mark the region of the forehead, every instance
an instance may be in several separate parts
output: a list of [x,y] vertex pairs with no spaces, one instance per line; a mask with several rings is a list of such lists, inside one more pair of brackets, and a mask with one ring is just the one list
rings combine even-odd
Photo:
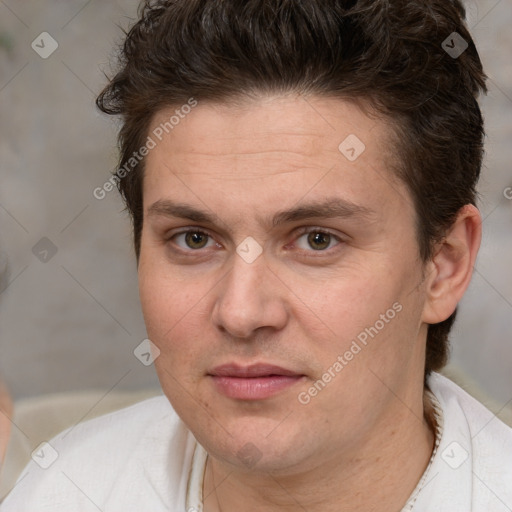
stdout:
[[[382,145],[392,132],[387,123],[371,118],[363,112],[355,102],[339,99],[290,95],[286,96],[268,96],[229,103],[198,102],[194,109],[187,109],[188,114],[181,113],[182,107],[171,107],[157,112],[151,123],[150,133],[165,145],[173,148],[176,153],[201,154],[206,148],[211,156],[223,155],[227,153],[250,154],[256,148],[260,151],[280,150],[298,153],[303,156],[317,156],[320,149],[338,151],[338,146],[349,134],[358,137],[371,150],[377,147],[382,151]],[[215,139],[215,146],[210,145]]]
[[238,196],[258,201],[258,207],[286,202],[285,195],[294,203],[307,194],[313,200],[335,195],[354,203],[385,203],[392,199],[409,200],[403,184],[396,179],[390,169],[390,164],[393,160],[392,131],[387,122],[366,115],[356,103],[338,99],[295,96],[276,96],[257,99],[235,104],[199,102],[185,114],[176,106],[162,110],[153,118],[149,134],[157,145],[147,156],[144,183],[144,208],[162,198],[164,190],[170,195],[183,193],[191,198],[196,194],[206,202],[216,196],[228,202]]

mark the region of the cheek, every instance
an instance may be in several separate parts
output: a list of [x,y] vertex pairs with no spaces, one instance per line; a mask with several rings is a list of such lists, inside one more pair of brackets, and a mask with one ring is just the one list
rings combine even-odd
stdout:
[[154,277],[150,275],[142,273],[140,279],[140,294],[148,338],[157,346],[160,352],[154,363],[155,369],[164,392],[179,414],[190,414],[189,409],[195,404],[188,397],[197,395],[196,387],[201,378],[204,371],[204,364],[200,363],[202,355],[201,351],[204,347],[204,337],[200,335],[200,322],[196,320],[197,314],[194,305],[194,301],[191,293],[182,293],[172,281]]
[[[343,279],[332,279],[319,288],[315,283],[305,284],[298,295],[309,299],[304,301],[308,306],[307,314],[302,315],[302,328],[306,329],[305,336],[311,340],[310,346],[314,354],[314,360],[319,361],[325,369],[331,367],[337,360],[338,356],[343,356],[347,363],[362,370],[375,361],[381,364],[396,364],[393,354],[401,345],[415,338],[416,320],[410,316],[411,302],[415,297],[404,292],[407,288],[403,283],[404,277],[393,276],[390,268],[385,272],[377,268],[377,273],[362,269],[350,275],[347,273]],[[297,316],[302,313],[296,311]]]
[[381,313],[392,307],[393,303],[399,299],[400,293],[396,285],[390,280],[379,279],[378,274],[387,275],[383,270],[376,275],[367,269],[359,268],[348,271],[344,269],[338,275],[319,283],[318,280],[303,281],[301,286],[296,285],[294,292],[308,311],[312,322],[320,323],[322,330],[331,331],[331,335],[352,336],[369,325],[373,325]]
[[141,254],[138,272],[139,294],[142,310],[149,335],[155,338],[154,342],[158,344],[167,336],[192,307],[192,293],[189,283],[179,283],[175,275],[170,274],[168,266],[158,258],[155,251],[143,250]]
[[203,285],[203,281],[196,281],[184,283],[162,272],[158,272],[142,259],[139,268],[139,294],[148,337],[160,349],[160,355],[155,362],[156,369],[160,372],[168,371],[174,375],[185,375],[189,373],[191,378],[201,359],[206,341],[205,322],[209,318],[206,305],[208,301],[208,292],[212,286]]

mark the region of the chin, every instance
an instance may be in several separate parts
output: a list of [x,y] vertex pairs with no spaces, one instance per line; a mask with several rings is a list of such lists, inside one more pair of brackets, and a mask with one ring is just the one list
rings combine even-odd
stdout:
[[215,432],[202,430],[194,434],[199,443],[214,457],[242,472],[272,472],[285,474],[293,467],[300,464],[300,461],[314,454],[305,452],[312,452],[312,440],[305,438],[298,425],[287,425],[280,430],[279,423],[267,418],[257,418],[253,417],[226,423],[226,431],[219,427]]

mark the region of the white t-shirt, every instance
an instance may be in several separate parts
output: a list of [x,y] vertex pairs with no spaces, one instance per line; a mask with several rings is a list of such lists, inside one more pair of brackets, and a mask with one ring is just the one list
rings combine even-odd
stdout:
[[[174,411],[166,398],[162,396],[147,400],[130,407],[78,425],[61,433],[34,455],[37,462],[32,462],[26,467],[13,490],[0,507],[1,512],[202,512],[202,484],[206,459],[206,453]],[[512,430],[495,417],[491,412],[452,382],[437,373],[429,377],[429,385],[438,403],[438,428],[437,447],[426,471],[403,511],[429,512],[512,512]]]

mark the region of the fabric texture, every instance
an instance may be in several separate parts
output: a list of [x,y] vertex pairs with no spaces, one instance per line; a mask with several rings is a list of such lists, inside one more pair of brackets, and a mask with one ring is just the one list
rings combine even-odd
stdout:
[[[180,419],[164,396],[159,396],[107,415],[77,425],[58,435],[36,453],[33,461],[26,467],[13,490],[0,506],[0,512],[150,512],[202,512],[202,484],[207,454]],[[512,429],[454,383],[439,374],[431,374],[428,384],[437,401],[438,433],[437,448],[431,462],[404,510],[418,512],[510,512],[512,508]]]
[[19,476],[31,459],[31,454],[40,444],[53,438],[65,430],[81,422],[105,415],[150,398],[162,395],[162,391],[159,387],[133,391],[123,391],[98,389],[94,390],[73,391],[51,394],[46,394],[35,397],[27,398],[15,402],[13,421],[5,459],[0,472],[0,502],[10,491],[14,486]]

